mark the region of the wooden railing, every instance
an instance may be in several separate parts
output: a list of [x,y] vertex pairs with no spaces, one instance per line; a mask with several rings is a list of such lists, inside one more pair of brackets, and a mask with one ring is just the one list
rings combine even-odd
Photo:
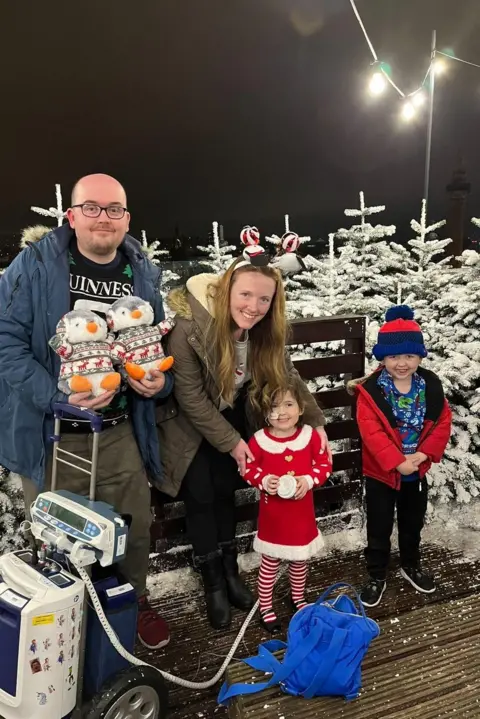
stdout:
[[[343,343],[341,353],[293,361],[303,379],[310,380],[319,377],[344,375],[346,379],[363,376],[365,363],[365,318],[360,316],[338,316],[322,319],[304,319],[293,322],[290,345],[310,345],[314,343],[339,341]],[[326,430],[330,441],[347,440],[348,448],[334,454],[332,476],[327,485],[315,490],[315,505],[318,514],[324,516],[334,510],[340,509],[346,500],[360,496],[361,478],[361,453],[354,409],[354,399],[343,386],[337,389],[317,392],[314,396],[318,404],[324,409],[344,408],[343,419],[327,422]],[[183,502],[173,501],[153,488],[152,493],[152,504],[155,515],[151,533],[153,550],[161,552],[169,549],[175,554],[175,547],[188,544],[186,535]],[[248,538],[255,529],[258,505],[255,490],[247,489],[237,492],[237,533],[248,540],[243,542],[245,548],[250,548]],[[338,472],[348,473],[346,482],[344,473],[339,480]]]

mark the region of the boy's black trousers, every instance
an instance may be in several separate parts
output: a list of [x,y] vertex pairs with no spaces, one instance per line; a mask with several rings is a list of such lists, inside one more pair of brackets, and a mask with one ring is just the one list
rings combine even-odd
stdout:
[[402,482],[400,490],[393,489],[377,479],[365,477],[367,528],[367,544],[365,555],[369,575],[374,579],[385,580],[389,561],[391,544],[390,540],[393,528],[395,509],[397,509],[398,536],[401,567],[420,567],[420,540],[426,514],[428,485],[426,479]]

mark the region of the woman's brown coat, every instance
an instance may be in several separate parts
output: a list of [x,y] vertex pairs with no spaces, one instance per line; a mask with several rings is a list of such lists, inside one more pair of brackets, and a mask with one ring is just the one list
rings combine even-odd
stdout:
[[[173,394],[157,407],[157,424],[162,451],[162,460],[164,468],[164,477],[159,489],[174,498],[179,492],[183,478],[199,447],[203,438],[221,452],[230,452],[237,444],[241,438],[239,434],[219,412],[220,394],[212,371],[213,359],[206,356],[204,339],[211,316],[208,309],[207,286],[216,280],[216,275],[201,274],[191,278],[186,286],[172,291],[168,299],[169,306],[176,314],[175,318],[176,324],[167,339],[168,353],[174,356],[173,370],[175,383]],[[314,427],[325,424],[325,420],[312,395],[304,414],[304,421]],[[247,425],[251,433],[259,428],[251,405],[247,402],[246,411]],[[288,373],[297,375],[287,351],[286,362]]]

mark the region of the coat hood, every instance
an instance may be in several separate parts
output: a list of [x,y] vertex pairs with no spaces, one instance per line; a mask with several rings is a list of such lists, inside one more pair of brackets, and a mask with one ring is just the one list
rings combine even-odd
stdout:
[[35,226],[30,226],[22,230],[21,238],[19,245],[22,250],[30,243],[34,243],[39,241],[55,229],[44,225],[33,225]]
[[183,287],[176,288],[170,292],[167,299],[167,303],[171,310],[178,316],[183,319],[192,320],[197,313],[198,305],[213,318],[213,309],[211,300],[209,296],[208,290],[211,285],[215,285],[218,280],[218,275],[211,273],[203,273],[191,277]]
[[[359,378],[353,379],[347,382],[346,387],[348,394],[354,396],[358,386],[364,384],[366,381],[371,375],[369,373],[369,375]],[[379,370],[374,370],[377,371]]]

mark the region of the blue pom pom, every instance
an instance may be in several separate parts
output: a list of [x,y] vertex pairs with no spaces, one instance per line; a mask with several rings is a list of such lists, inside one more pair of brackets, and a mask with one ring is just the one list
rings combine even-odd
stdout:
[[405,305],[400,305],[389,308],[386,313],[385,318],[387,322],[398,319],[413,320],[414,318],[414,312],[409,306]]

